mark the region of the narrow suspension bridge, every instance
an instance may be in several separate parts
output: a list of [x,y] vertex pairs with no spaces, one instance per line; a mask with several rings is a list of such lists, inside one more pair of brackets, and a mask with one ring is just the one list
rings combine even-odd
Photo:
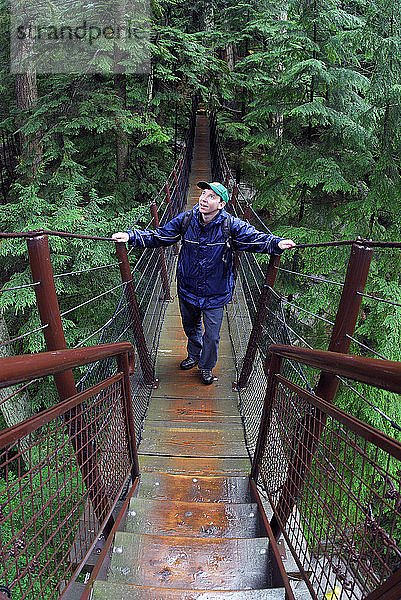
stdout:
[[[29,263],[41,322],[38,332],[44,335],[48,352],[15,357],[6,355],[12,344],[21,342],[21,336],[1,343],[1,404],[10,410],[21,392],[38,379],[53,374],[60,403],[0,432],[1,518],[0,598],[164,599],[241,600],[287,598],[393,600],[401,598],[401,443],[337,408],[334,400],[339,381],[361,396],[351,381],[396,393],[401,391],[401,364],[385,358],[348,355],[351,342],[365,354],[372,350],[353,336],[369,273],[373,245],[390,253],[401,246],[359,241],[313,246],[350,254],[343,282],[332,281],[325,275],[304,276],[315,285],[332,285],[339,293],[333,319],[312,313],[283,295],[279,278],[302,275],[280,266],[280,258],[272,256],[265,271],[252,254],[235,254],[236,283],[234,296],[225,313],[215,384],[203,387],[196,371],[180,371],[178,365],[187,352],[179,316],[174,274],[178,248],[145,250],[132,268],[125,244],[116,244],[118,261],[92,269],[92,277],[115,269],[121,281],[105,277],[112,287],[79,305],[64,309],[55,284],[58,278],[81,276],[77,271],[53,274],[48,239],[81,239],[86,243],[111,243],[110,239],[41,231],[1,235],[10,244],[27,244]],[[243,195],[230,171],[220,145],[213,116],[209,121],[194,110],[183,152],[157,198],[145,211],[151,217],[145,226],[153,228],[197,201],[197,180],[221,180],[230,189],[232,212],[266,229]],[[87,304],[102,301],[108,293],[116,297],[115,310],[106,323],[72,349],[66,349],[63,321],[70,312],[86,310]],[[317,351],[297,332],[295,320],[300,317],[323,319],[331,332],[327,351]],[[395,431],[401,430],[393,415],[380,414]],[[3,293],[19,292],[5,285]]]

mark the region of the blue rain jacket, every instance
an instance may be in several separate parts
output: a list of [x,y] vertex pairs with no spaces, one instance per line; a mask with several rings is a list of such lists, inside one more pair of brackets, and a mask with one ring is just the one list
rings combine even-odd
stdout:
[[[248,223],[238,218],[231,216],[231,247],[227,253],[226,241],[220,224],[228,214],[224,208],[209,224],[203,224],[197,205],[192,218],[182,241],[182,246],[177,265],[177,280],[178,294],[186,301],[203,309],[220,307],[224,306],[230,301],[233,288],[233,269],[232,250],[274,254],[282,254],[277,244],[283,238],[259,231]],[[128,230],[130,244],[139,247],[148,247],[152,248],[171,245],[181,240],[181,222],[184,217],[184,213],[180,213],[165,225],[154,230]],[[222,261],[225,255],[226,261]]]

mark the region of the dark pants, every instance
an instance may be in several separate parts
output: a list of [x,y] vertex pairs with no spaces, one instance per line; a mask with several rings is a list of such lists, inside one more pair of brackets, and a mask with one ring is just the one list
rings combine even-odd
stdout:
[[220,332],[223,316],[223,307],[208,309],[202,309],[189,303],[181,298],[179,298],[181,315],[184,331],[188,338],[187,350],[188,356],[197,360],[199,368],[203,370],[212,370],[216,364],[220,336]]

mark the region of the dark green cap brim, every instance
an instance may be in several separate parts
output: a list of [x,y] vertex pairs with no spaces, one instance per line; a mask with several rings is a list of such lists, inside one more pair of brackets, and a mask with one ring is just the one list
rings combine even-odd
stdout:
[[197,183],[197,187],[201,189],[210,189],[214,191],[215,193],[221,197],[221,200],[228,204],[229,200],[229,196],[227,188],[222,184],[218,182],[211,182],[201,181]]

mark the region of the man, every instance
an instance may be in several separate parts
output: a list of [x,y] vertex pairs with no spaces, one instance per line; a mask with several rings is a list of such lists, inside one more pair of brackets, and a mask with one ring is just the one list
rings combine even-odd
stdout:
[[[296,245],[293,241],[259,231],[248,223],[238,218],[229,217],[224,207],[229,200],[227,189],[219,182],[210,183],[202,181],[196,185],[203,190],[184,234],[183,223],[187,218],[185,213],[181,213],[165,225],[154,230],[130,230],[113,234],[113,240],[121,242],[128,242],[135,246],[152,247],[167,246],[175,243],[182,237],[182,246],[177,265],[177,278],[178,294],[183,327],[188,340],[187,349],[188,356],[180,364],[181,369],[188,370],[198,365],[203,383],[209,385],[214,381],[213,369],[216,364],[224,306],[230,301],[233,287],[233,274],[232,249],[263,253],[279,253]],[[228,227],[230,232],[228,240],[223,230]]]

